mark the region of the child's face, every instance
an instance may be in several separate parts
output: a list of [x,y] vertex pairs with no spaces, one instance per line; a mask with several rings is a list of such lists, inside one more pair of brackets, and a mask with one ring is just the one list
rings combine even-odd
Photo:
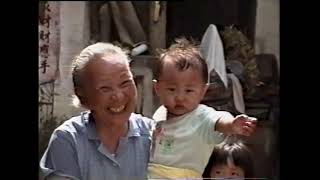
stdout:
[[207,85],[203,82],[202,77],[200,71],[192,68],[187,69],[183,71],[179,71],[176,66],[174,62],[167,60],[171,57],[166,57],[163,66],[162,72],[157,82],[155,82],[154,87],[156,92],[159,97],[160,101],[168,110],[170,116],[179,116],[184,114],[190,112],[196,108],[202,99],[207,89]]
[[228,166],[227,164],[221,165],[216,165],[212,167],[210,175],[211,178],[244,178],[245,176],[244,172],[242,168],[238,167],[231,163],[228,163]]

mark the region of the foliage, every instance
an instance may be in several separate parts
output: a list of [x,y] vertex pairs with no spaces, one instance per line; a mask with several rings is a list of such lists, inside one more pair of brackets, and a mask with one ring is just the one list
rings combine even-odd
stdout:
[[225,58],[226,62],[234,60],[241,62],[244,67],[244,73],[243,71],[244,79],[243,83],[244,87],[244,96],[250,96],[255,93],[256,89],[261,83],[259,80],[259,71],[254,56],[255,56],[255,52],[249,39],[239,30],[233,26],[226,26],[224,30],[220,32],[222,40],[224,44]]

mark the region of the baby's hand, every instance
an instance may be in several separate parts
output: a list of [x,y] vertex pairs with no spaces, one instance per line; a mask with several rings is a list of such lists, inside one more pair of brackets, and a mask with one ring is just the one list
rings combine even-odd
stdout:
[[250,136],[254,131],[256,127],[257,119],[253,117],[248,117],[247,115],[243,114],[236,116],[233,122],[232,123],[232,130],[234,134],[242,135],[246,136]]

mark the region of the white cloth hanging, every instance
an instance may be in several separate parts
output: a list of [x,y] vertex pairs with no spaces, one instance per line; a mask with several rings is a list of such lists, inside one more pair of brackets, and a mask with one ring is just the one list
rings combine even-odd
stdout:
[[207,63],[208,67],[208,72],[209,72],[208,76],[210,77],[210,72],[214,69],[217,73],[226,87],[228,86],[228,82],[227,77],[223,46],[217,29],[215,25],[211,24],[210,24],[205,33],[203,37],[201,42],[200,47],[201,52]]
[[240,113],[245,113],[245,105],[243,97],[242,88],[241,84],[238,78],[232,73],[228,73],[227,76],[231,79],[232,83],[233,99],[235,107]]

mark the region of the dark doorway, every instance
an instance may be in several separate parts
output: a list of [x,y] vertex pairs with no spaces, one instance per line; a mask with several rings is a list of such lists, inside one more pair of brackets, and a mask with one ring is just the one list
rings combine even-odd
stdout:
[[224,26],[230,25],[234,25],[240,29],[250,40],[252,42],[254,42],[256,12],[257,4],[256,0],[247,0],[243,1],[237,0],[205,0],[199,1],[189,0],[185,0],[180,2],[168,2],[167,7],[167,45],[171,44],[174,38],[182,36],[191,37],[200,41],[206,29],[210,24],[214,24],[217,26],[218,30],[222,30]]

